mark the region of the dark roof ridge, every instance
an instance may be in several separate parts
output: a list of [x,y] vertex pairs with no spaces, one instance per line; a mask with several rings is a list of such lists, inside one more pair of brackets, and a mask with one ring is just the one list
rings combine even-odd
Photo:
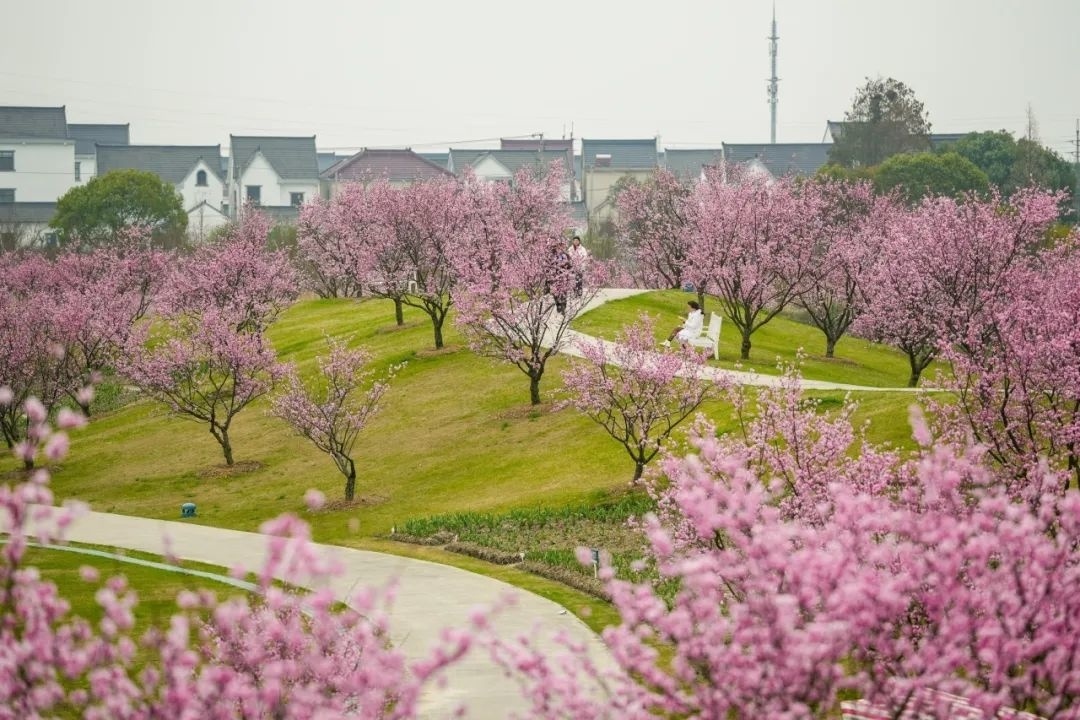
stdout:
[[207,145],[200,144],[192,145],[164,144],[122,144],[100,143],[95,143],[98,147],[109,148],[131,148],[135,149],[144,148],[160,148],[164,149],[179,148],[220,148],[221,144]]
[[230,134],[230,138],[259,139],[305,139],[310,138],[314,139],[316,136],[314,134],[310,136],[306,135],[238,135]]

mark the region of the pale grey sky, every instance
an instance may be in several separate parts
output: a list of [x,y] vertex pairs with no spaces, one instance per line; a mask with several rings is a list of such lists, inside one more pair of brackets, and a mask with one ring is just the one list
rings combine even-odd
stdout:
[[[660,134],[665,147],[768,141],[769,119],[766,91],[771,0],[666,0],[659,2],[592,0],[447,0],[304,2],[277,0],[0,0],[0,105],[66,105],[69,122],[129,122],[133,143],[227,144],[229,134],[317,135],[318,147],[409,146],[422,151],[467,141],[542,132],[556,138],[573,129],[575,137],[645,137]],[[892,76],[910,85],[926,106],[935,132],[1004,129],[1023,133],[1028,103],[1034,108],[1042,141],[1070,158],[1080,102],[1074,71],[1080,66],[1080,0],[777,0],[780,91],[778,142],[821,141],[826,119],[840,119],[865,76]]]

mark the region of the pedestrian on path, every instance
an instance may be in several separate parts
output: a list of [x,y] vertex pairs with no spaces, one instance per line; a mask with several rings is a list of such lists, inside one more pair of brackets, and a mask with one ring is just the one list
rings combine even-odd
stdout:
[[574,295],[576,297],[581,295],[583,287],[583,277],[589,258],[589,252],[581,243],[580,235],[574,234],[571,244],[567,251],[572,264],[575,276]]
[[663,343],[663,347],[669,347],[672,340],[677,338],[680,343],[684,345],[701,334],[704,322],[704,315],[697,301],[693,300],[687,302],[690,310],[686,319],[681,326],[675,328]]

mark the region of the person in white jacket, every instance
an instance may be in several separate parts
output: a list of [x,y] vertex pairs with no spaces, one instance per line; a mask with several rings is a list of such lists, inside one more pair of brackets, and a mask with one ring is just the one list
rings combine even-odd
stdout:
[[681,344],[685,344],[690,340],[697,337],[701,334],[704,322],[704,315],[697,300],[690,300],[687,304],[691,309],[682,325],[674,329],[663,344],[666,347],[670,346],[672,340],[677,338]]
[[574,295],[579,297],[582,293],[584,272],[588,263],[589,257],[589,252],[581,243],[580,235],[575,234],[567,251],[571,261],[575,275]]

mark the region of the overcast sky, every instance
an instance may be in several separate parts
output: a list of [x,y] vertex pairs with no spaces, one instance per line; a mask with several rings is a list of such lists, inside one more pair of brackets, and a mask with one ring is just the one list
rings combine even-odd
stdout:
[[[316,135],[320,149],[407,145],[419,150],[476,145],[478,140],[543,132],[550,137],[640,137],[660,135],[663,146],[683,147],[769,141],[769,113],[766,97],[771,0],[666,0],[659,2],[576,0],[285,1],[281,0],[0,0],[4,31],[0,47],[0,105],[66,105],[69,122],[130,122],[132,143],[223,144],[234,134]],[[1074,72],[1080,65],[1080,0],[777,0],[780,92],[777,135],[780,142],[822,141],[826,119],[840,119],[865,76],[892,76],[906,83],[926,105],[934,131],[955,132],[1004,128],[1022,134],[1031,104],[1043,142],[1071,158],[1080,91]]]

